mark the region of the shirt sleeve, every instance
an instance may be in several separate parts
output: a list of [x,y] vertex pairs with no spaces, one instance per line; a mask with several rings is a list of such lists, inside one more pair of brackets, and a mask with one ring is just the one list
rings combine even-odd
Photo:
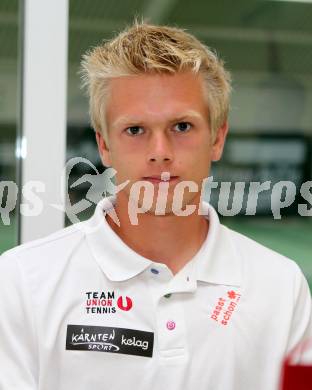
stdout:
[[312,309],[311,294],[309,286],[306,279],[298,265],[294,262],[293,262],[295,269],[294,297],[293,307],[294,307],[292,320],[289,335],[287,349],[287,354],[301,342],[308,339],[312,339]]
[[16,257],[3,254],[0,258],[0,366],[0,390],[37,390],[37,378],[38,374],[36,364],[36,348],[35,326],[33,314],[33,307],[30,298],[30,294],[26,280]]

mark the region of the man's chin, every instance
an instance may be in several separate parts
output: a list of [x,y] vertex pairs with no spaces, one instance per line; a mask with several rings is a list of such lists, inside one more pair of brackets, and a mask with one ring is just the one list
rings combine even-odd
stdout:
[[157,201],[157,198],[149,201],[143,201],[143,199],[133,199],[129,197],[129,207],[132,207],[132,210],[139,210],[139,214],[146,214],[156,216],[185,216],[191,214],[197,210],[197,206],[196,202],[191,202],[195,199],[186,199],[181,202],[173,202],[173,199],[168,196],[168,198],[166,202]]

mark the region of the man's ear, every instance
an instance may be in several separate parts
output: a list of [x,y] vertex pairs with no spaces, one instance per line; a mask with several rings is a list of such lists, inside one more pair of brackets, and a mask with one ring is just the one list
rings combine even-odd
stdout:
[[110,150],[107,141],[105,140],[103,135],[102,132],[98,131],[96,131],[96,139],[100,156],[102,162],[105,167],[109,167],[112,165],[111,163]]
[[225,121],[223,125],[217,130],[212,148],[212,155],[211,160],[213,161],[217,161],[221,159],[225,142],[229,127],[228,125],[228,121]]

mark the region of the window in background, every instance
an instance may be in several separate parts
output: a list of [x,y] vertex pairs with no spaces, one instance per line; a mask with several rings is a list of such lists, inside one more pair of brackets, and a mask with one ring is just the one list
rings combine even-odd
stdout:
[[[235,1],[225,0],[218,2],[179,0],[156,1],[150,0],[125,1],[101,0],[72,0],[70,4],[68,122],[68,158],[76,156],[88,158],[97,168],[100,174],[104,170],[99,160],[93,131],[89,126],[87,101],[79,87],[80,82],[77,74],[82,54],[89,48],[108,38],[131,22],[135,16],[142,16],[148,21],[160,24],[176,25],[187,29],[219,53],[232,73],[234,86],[230,119],[230,134],[222,161],[213,165],[214,181],[238,180],[245,182],[247,189],[251,181],[272,181],[272,185],[280,181],[291,181],[296,184],[297,192],[293,206],[281,212],[281,219],[274,219],[268,194],[260,196],[256,216],[245,216],[244,211],[245,204],[240,215],[233,217],[222,217],[222,222],[273,249],[292,258],[300,264],[312,286],[311,236],[312,230],[312,218],[298,215],[297,206],[302,200],[299,193],[300,185],[311,178],[312,111],[308,108],[312,106],[312,4],[307,3],[280,1]],[[74,186],[70,191],[70,197],[75,201],[83,200],[93,184],[85,183]],[[94,168],[82,161],[73,170],[72,184],[83,173],[95,173]],[[91,199],[90,206],[81,217],[87,218],[95,207]],[[211,201],[217,208],[218,204],[212,197]],[[229,179],[229,166],[232,174]]]
[[[0,254],[7,249],[17,245],[17,228],[15,208],[17,197],[17,193],[16,188],[13,183],[9,184],[7,182],[17,182],[16,171],[16,166],[17,162],[15,154],[15,146],[17,134],[17,130],[18,98],[17,94],[18,88],[17,82],[18,68],[18,10],[19,4],[18,0],[0,0],[0,67],[0,187],[1,203],[0,226]],[[8,214],[7,210],[12,210]]]

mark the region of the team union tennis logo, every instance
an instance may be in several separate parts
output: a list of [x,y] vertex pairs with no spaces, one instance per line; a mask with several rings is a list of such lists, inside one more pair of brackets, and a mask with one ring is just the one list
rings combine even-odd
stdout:
[[213,310],[212,311],[210,318],[215,321],[222,325],[227,326],[233,314],[237,307],[239,301],[241,297],[241,294],[233,290],[229,290],[231,291],[227,291],[226,297],[219,297],[217,302]]
[[131,298],[127,296],[121,296],[121,295],[116,298],[115,291],[92,291],[90,292],[86,292],[86,298],[85,307],[87,314],[111,314],[115,313],[119,310],[123,311],[127,311],[131,310],[133,306],[133,302]]

